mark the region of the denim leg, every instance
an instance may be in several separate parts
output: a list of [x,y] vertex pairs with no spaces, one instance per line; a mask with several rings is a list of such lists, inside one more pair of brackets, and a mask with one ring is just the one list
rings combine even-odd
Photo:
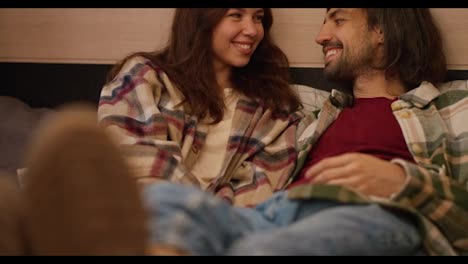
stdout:
[[416,227],[411,218],[400,213],[389,211],[375,204],[367,205],[337,204],[319,211],[309,210],[318,204],[325,202],[329,207],[329,202],[316,200],[301,201],[301,211],[309,213],[303,215],[294,223],[288,226],[284,226],[268,232],[259,232],[250,236],[246,236],[234,243],[227,253],[231,255],[413,255],[421,248],[421,238]]
[[218,255],[223,254],[233,241],[246,234],[259,230],[267,230],[275,227],[274,223],[263,216],[261,212],[254,209],[233,207],[226,202],[196,188],[168,183],[159,183],[146,186],[143,193],[145,204],[150,216],[149,225],[151,233],[151,242],[174,246],[180,249],[187,250],[196,255]]
[[[251,230],[257,232],[265,230],[270,230],[271,228],[275,228],[279,226],[284,226],[292,223],[295,219],[300,205],[297,201],[288,199],[287,197],[287,193],[283,191],[275,193],[271,198],[253,208],[246,208],[236,207],[235,210],[240,214],[249,219],[255,228]],[[251,232],[247,233],[250,234]]]

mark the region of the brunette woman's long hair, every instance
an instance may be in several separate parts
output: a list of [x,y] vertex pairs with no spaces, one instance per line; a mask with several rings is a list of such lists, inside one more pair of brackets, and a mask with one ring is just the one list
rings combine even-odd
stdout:
[[[212,36],[213,30],[227,12],[229,8],[180,8],[175,10],[171,33],[167,46],[161,50],[153,52],[140,52],[129,55],[113,67],[108,76],[108,81],[114,79],[126,61],[135,56],[141,56],[148,59],[163,70],[182,92],[193,114],[201,118],[205,117],[208,113],[216,123],[223,119],[225,105],[221,88],[217,82],[213,66]],[[264,17],[262,21],[264,29],[264,37],[252,55],[249,64],[241,68],[234,68],[231,77],[232,88],[249,97],[263,101],[266,107],[274,111],[287,112],[294,112],[302,107],[300,100],[290,84],[289,62],[285,54],[272,40],[270,30],[273,23],[272,9],[264,8]]]

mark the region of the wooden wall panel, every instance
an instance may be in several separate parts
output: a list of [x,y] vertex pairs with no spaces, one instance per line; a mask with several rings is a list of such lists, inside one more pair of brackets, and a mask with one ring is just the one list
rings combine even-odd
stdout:
[[[173,13],[173,9],[165,8],[140,9],[136,8],[124,9],[100,8],[69,8],[63,9],[57,8],[27,9],[1,8],[0,13],[0,61],[23,62],[82,63],[111,64],[131,52],[144,50],[148,51],[153,50],[165,44]],[[319,8],[274,8],[275,22],[273,30],[273,35],[280,47],[284,49],[294,67],[321,67],[323,62],[320,47],[313,41],[323,20],[325,9]],[[468,69],[468,9],[442,8],[444,9],[433,9],[433,13],[442,29],[445,39],[447,55],[450,69]]]
[[167,39],[167,35],[172,19],[173,9],[115,9],[69,8],[63,9],[57,8],[45,9],[0,9],[0,61],[35,62],[95,63],[102,64],[113,63],[130,52],[142,50],[152,50],[164,44]]

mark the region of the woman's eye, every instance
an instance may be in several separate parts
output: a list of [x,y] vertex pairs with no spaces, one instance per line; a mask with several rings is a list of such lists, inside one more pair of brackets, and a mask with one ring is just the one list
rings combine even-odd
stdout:
[[227,16],[229,16],[235,18],[241,18],[242,16],[242,14],[238,13],[232,13]]
[[258,15],[256,16],[255,17],[255,21],[260,22],[262,22],[264,18],[264,15]]

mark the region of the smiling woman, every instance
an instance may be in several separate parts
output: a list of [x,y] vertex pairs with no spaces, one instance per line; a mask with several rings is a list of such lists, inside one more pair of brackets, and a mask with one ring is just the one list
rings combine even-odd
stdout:
[[[286,131],[293,131],[298,117],[293,114],[300,106],[299,99],[290,84],[288,59],[272,40],[270,33],[273,21],[271,9],[266,8],[198,9],[181,8],[176,10],[168,46],[155,52],[141,52],[130,55],[116,65],[110,73],[108,82],[102,90],[98,113],[100,122],[117,136],[119,141],[137,148],[143,143],[154,146],[155,153],[147,152],[149,156],[136,159],[132,157],[139,178],[153,177],[200,185],[203,189],[220,190],[224,188],[237,188],[224,180],[227,176],[238,172],[225,169],[246,162],[253,157],[245,156],[241,159],[233,158],[246,154],[234,150],[226,152],[226,146],[239,144],[234,136],[251,137],[239,132],[265,118],[266,126],[278,125],[279,131],[272,130],[271,138],[282,137]],[[181,148],[172,154],[179,160],[197,160],[187,168],[180,164],[178,169],[154,171],[152,164],[166,164],[168,159],[154,160],[149,157],[157,157],[156,152],[176,143]],[[176,126],[178,131],[148,131],[136,126],[136,122],[142,122],[141,126]],[[256,198],[249,198],[242,202],[233,196],[226,198],[237,203],[254,204]],[[290,170],[291,164],[272,174],[276,177]],[[181,151],[193,147],[203,150],[199,153]],[[241,176],[250,183],[255,179],[253,170],[250,176]],[[214,171],[212,164],[224,164]],[[144,113],[134,112],[135,108],[145,109]],[[263,139],[262,144],[269,145],[272,141]],[[150,161],[144,167],[138,160]],[[259,184],[256,188],[270,188]],[[155,138],[168,138],[167,142]],[[210,153],[202,151],[210,148]],[[286,149],[295,147],[286,145]],[[207,157],[216,157],[216,161]],[[253,115],[261,115],[259,119]]]

